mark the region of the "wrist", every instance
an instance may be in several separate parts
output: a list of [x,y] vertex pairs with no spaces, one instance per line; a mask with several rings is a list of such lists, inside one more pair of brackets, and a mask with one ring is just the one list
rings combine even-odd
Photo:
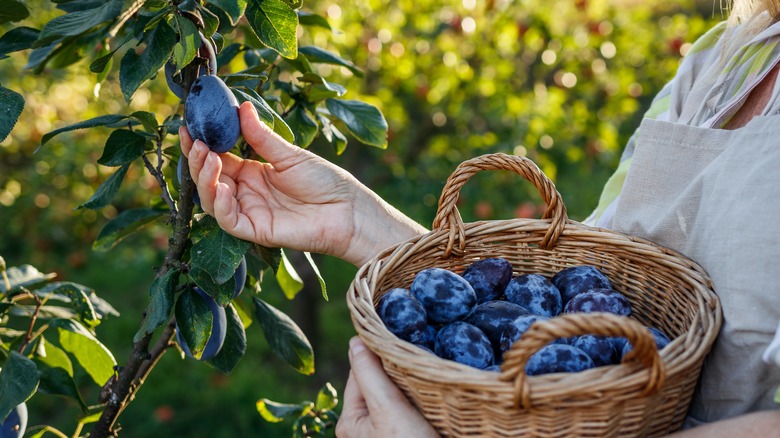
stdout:
[[385,249],[428,232],[427,229],[410,218],[369,190],[365,189],[358,192],[355,199],[353,217],[354,231],[343,259],[357,266],[362,266]]

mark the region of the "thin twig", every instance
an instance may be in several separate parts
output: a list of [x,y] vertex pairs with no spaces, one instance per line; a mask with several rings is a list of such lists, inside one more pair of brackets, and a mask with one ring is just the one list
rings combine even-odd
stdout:
[[115,37],[119,31],[130,18],[144,6],[146,0],[138,0],[130,6],[125,12],[120,15],[116,24],[109,30],[108,34],[109,38]]
[[159,186],[161,187],[161,192],[160,197],[165,201],[169,208],[173,218],[177,215],[177,211],[175,203],[172,198],[169,191],[161,169],[161,165],[159,164],[162,160],[158,157],[158,166],[156,167],[151,162],[145,154],[142,158],[146,168],[157,181]]
[[27,330],[25,340],[21,344],[19,349],[19,353],[23,353],[25,349],[31,340],[32,336],[33,329],[37,319],[40,309],[43,305],[43,301],[35,294],[24,288],[22,288],[23,291],[36,301],[36,306],[34,311],[31,316],[31,320]]

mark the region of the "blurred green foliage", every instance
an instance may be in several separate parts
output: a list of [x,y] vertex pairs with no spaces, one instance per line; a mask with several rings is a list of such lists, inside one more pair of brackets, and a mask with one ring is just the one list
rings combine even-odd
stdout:
[[[397,207],[425,225],[430,225],[444,180],[460,162],[480,154],[498,151],[528,155],[555,181],[574,219],[583,219],[595,205],[602,186],[617,162],[621,150],[655,93],[671,78],[686,47],[721,17],[697,10],[693,2],[641,2],[594,0],[396,0],[306,1],[303,8],[327,17],[332,29],[312,28],[301,43],[325,47],[354,62],[366,72],[361,79],[345,69],[327,66],[349,90],[348,97],[373,103],[383,111],[391,130],[387,151],[353,144],[339,155],[330,144],[316,139],[309,149],[346,168]],[[86,61],[62,70],[47,69],[42,75],[22,74],[23,56],[0,61],[0,83],[24,95],[27,104],[16,128],[0,146],[0,252],[10,265],[28,263],[93,287],[123,314],[97,329],[117,358],[125,358],[145,304],[153,273],[168,239],[166,227],[154,227],[123,242],[106,256],[93,253],[90,245],[105,222],[124,208],[145,207],[159,190],[152,177],[133,167],[126,183],[112,205],[100,211],[74,209],[85,201],[113,170],[94,164],[101,153],[109,130],[76,131],[58,137],[36,152],[43,133],[102,114],[149,110],[161,117],[179,111],[178,99],[168,91],[162,74],[138,91],[129,105],[125,102],[114,71],[98,88]],[[260,397],[295,404],[329,381],[341,392],[346,374],[346,340],[353,332],[342,295],[356,268],[326,257],[317,261],[331,292],[331,302],[318,306],[316,316],[301,309],[303,300],[321,301],[316,292],[287,303],[271,282],[264,282],[263,298],[296,317],[314,341],[318,369],[313,377],[300,376],[274,357],[263,339],[251,326],[246,359],[229,378],[195,362],[184,363],[173,354],[166,355],[120,420],[125,426],[121,436],[289,436],[289,426],[266,424],[253,406]],[[532,186],[504,172],[478,176],[463,188],[460,210],[465,220],[539,216],[541,206]],[[52,397],[31,408],[31,421],[69,425],[78,409]],[[41,7],[28,20],[31,26],[45,22],[58,12]],[[242,61],[237,57],[227,70],[240,70]]]

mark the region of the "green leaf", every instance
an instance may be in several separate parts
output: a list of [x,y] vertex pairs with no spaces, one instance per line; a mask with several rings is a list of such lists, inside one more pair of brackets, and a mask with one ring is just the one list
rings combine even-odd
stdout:
[[130,116],[131,118],[140,122],[144,127],[146,131],[153,134],[157,134],[158,123],[155,114],[147,111],[134,111]]
[[154,331],[168,322],[174,309],[174,295],[176,287],[178,283],[179,270],[170,270],[160,277],[156,278],[153,282],[150,288],[150,300],[145,312],[145,316],[140,328],[134,337],[134,342],[138,341],[148,334],[154,333]]
[[292,130],[289,126],[279,114],[274,111],[273,115],[274,119],[273,131],[279,135],[284,139],[290,143],[295,143],[295,136]]
[[37,355],[33,358],[39,371],[40,381],[39,391],[44,393],[63,396],[72,398],[78,402],[82,410],[86,410],[87,406],[81,396],[74,379],[74,371],[72,362],[65,351],[41,338],[41,344],[39,349],[45,353]]
[[226,232],[219,226],[214,218],[208,215],[199,215],[194,222],[191,234],[193,245],[191,252],[191,266],[206,271],[216,283],[223,284],[232,278],[245,253],[250,248],[250,243],[235,237]]
[[33,361],[13,350],[0,371],[0,424],[16,406],[28,400],[35,392],[39,384],[39,380],[37,368]]
[[206,2],[219,8],[229,17],[231,25],[235,26],[243,15],[247,6],[247,0],[206,0]]
[[355,76],[362,77],[364,73],[353,63],[342,58],[337,55],[315,46],[303,46],[299,48],[299,53],[304,55],[312,63],[322,63],[341,66],[346,68],[352,72]]
[[347,147],[347,139],[328,118],[318,114],[318,119],[321,125],[321,131],[323,135],[330,143],[334,145],[336,154],[341,155]]
[[170,57],[176,43],[176,33],[166,22],[162,21],[154,28],[151,34],[147,46],[140,55],[134,50],[127,50],[120,63],[120,85],[125,99],[128,103],[137,89],[146,81],[156,75]]
[[315,73],[305,73],[300,79],[300,81],[310,83],[313,85],[306,95],[309,102],[315,102],[329,98],[339,97],[345,94],[347,90],[343,86],[329,82],[319,75]]
[[326,285],[324,279],[320,273],[318,268],[311,255],[309,252],[303,252],[304,255],[309,262],[311,267],[319,282],[321,289],[322,294],[325,301],[328,301],[328,297]]
[[319,15],[312,13],[304,11],[298,11],[299,22],[301,25],[308,26],[320,27],[324,28],[328,30],[332,30],[332,29],[328,21],[323,17]]
[[33,28],[22,26],[10,30],[0,37],[0,59],[4,58],[7,54],[32,48],[34,42],[38,39],[39,31]]
[[195,290],[189,289],[181,294],[176,302],[175,311],[177,325],[182,337],[188,346],[190,351],[195,358],[199,359],[211,335],[214,317],[206,301]]
[[322,387],[318,393],[315,404],[315,408],[318,410],[332,410],[337,406],[338,402],[338,395],[336,389],[328,382]]
[[298,15],[288,4],[281,0],[250,0],[246,13],[247,18],[252,29],[263,44],[276,51],[284,57],[293,59],[297,57],[298,50],[297,45],[297,35]]
[[75,283],[67,282],[59,282],[46,289],[42,295],[45,295],[46,293],[59,295],[67,298],[70,302],[71,306],[79,317],[80,321],[88,327],[95,327],[99,325],[100,321],[90,300],[85,289]]
[[116,361],[110,351],[86,329],[75,321],[67,319],[57,319],[50,322],[50,328],[56,328],[58,339],[52,343],[64,350],[91,378],[96,385],[101,386],[112,376]]
[[303,287],[303,282],[293,266],[288,259],[284,251],[281,251],[281,259],[278,268],[275,272],[275,277],[280,287],[288,299],[292,300]]
[[207,271],[198,267],[191,267],[189,273],[190,278],[194,281],[196,285],[202,289],[216,301],[219,305],[224,306],[228,305],[232,301],[234,294],[236,285],[234,276],[232,276],[225,282],[220,284],[215,281]]
[[220,350],[216,356],[208,360],[207,363],[225,374],[230,375],[234,369],[246,353],[247,341],[245,328],[238,313],[232,304],[225,307],[227,319],[227,328],[225,340]]
[[107,67],[112,64],[111,62],[115,53],[128,42],[132,39],[132,35],[128,34],[117,47],[109,51],[108,52],[106,47],[101,53],[105,53],[98,57],[91,62],[89,68],[92,73],[102,73],[99,77],[99,81],[102,81],[107,73]]
[[4,87],[0,87],[0,142],[6,139],[16,124],[24,108],[25,104],[24,98],[22,95]]
[[290,317],[262,300],[253,297],[256,318],[264,333],[265,338],[274,353],[299,372],[308,375],[314,374],[314,352],[306,336]]
[[4,24],[10,22],[14,22],[22,20],[26,18],[30,15],[30,12],[23,2],[16,0],[0,0],[0,24]]
[[173,52],[173,62],[177,69],[181,69],[190,63],[195,57],[201,44],[201,40],[197,28],[193,22],[186,18],[177,14],[174,18],[178,28],[179,40],[174,47]]
[[86,208],[95,210],[100,209],[110,204],[111,201],[118,191],[131,163],[126,163],[113,174],[104,181],[89,200],[76,209]]
[[101,6],[90,10],[78,11],[59,16],[46,23],[41,30],[39,37],[39,44],[46,44],[62,37],[73,36],[79,35],[100,24],[115,20],[122,13],[122,0],[109,0]]
[[[56,273],[50,273],[46,274],[42,273],[35,267],[26,264],[18,267],[8,267],[6,271],[10,284],[10,291],[20,290],[22,287],[30,289],[46,282],[56,277]],[[4,295],[8,292],[4,281],[0,281],[0,290]]]
[[106,142],[102,155],[97,161],[100,165],[115,167],[130,163],[143,155],[146,139],[142,136],[132,131],[124,129],[120,129],[112,132]]
[[273,110],[263,98],[253,90],[247,88],[243,89],[232,88],[230,89],[240,104],[246,101],[250,101],[255,108],[261,121],[273,128],[275,119]]
[[274,423],[281,422],[287,419],[297,417],[302,413],[307,406],[306,404],[287,404],[275,402],[264,398],[256,402],[256,407],[261,416],[267,421]]
[[104,126],[112,127],[114,125],[128,118],[127,116],[118,114],[112,114],[100,116],[71,125],[56,129],[44,135],[41,140],[41,147],[55,136],[61,133],[76,130]]
[[288,125],[295,134],[295,144],[301,147],[305,148],[309,146],[316,136],[318,131],[318,126],[316,122],[308,113],[302,105],[295,105],[285,119]]
[[131,209],[122,212],[105,224],[93,244],[93,249],[100,252],[104,252],[110,250],[127,237],[152,223],[168,212],[167,211],[158,209]]
[[354,100],[326,99],[326,106],[332,115],[344,122],[350,132],[360,141],[366,144],[382,148],[386,148],[387,144],[387,139],[388,125],[382,113],[375,107],[369,104],[359,101]]

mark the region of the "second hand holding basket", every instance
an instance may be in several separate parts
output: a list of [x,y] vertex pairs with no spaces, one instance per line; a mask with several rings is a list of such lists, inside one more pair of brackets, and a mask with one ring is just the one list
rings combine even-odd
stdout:
[[[553,437],[608,437],[663,436],[679,428],[686,414],[701,368],[721,325],[721,307],[706,273],[694,262],[676,252],[636,237],[588,226],[569,220],[562,199],[551,181],[527,158],[502,154],[487,154],[462,163],[445,183],[432,231],[386,250],[359,269],[346,297],[355,329],[368,347],[381,357],[386,372],[438,431],[444,436]],[[513,265],[513,274],[538,273],[549,277],[569,266],[592,264],[606,274],[615,289],[623,293],[632,304],[632,318],[603,314],[567,314],[536,324],[507,352],[500,373],[479,370],[438,357],[400,339],[387,330],[374,309],[381,295],[395,287],[408,287],[419,270],[437,266],[460,274],[471,262],[490,257],[503,257]],[[460,188],[475,174],[483,170],[511,170],[534,184],[548,207],[542,219],[516,219],[463,223],[456,206]],[[588,333],[628,338],[634,348],[623,364],[600,367],[576,373],[560,373],[538,376],[525,376],[525,363],[532,354],[554,339]],[[673,340],[659,355],[651,335],[643,326],[655,326]]]

